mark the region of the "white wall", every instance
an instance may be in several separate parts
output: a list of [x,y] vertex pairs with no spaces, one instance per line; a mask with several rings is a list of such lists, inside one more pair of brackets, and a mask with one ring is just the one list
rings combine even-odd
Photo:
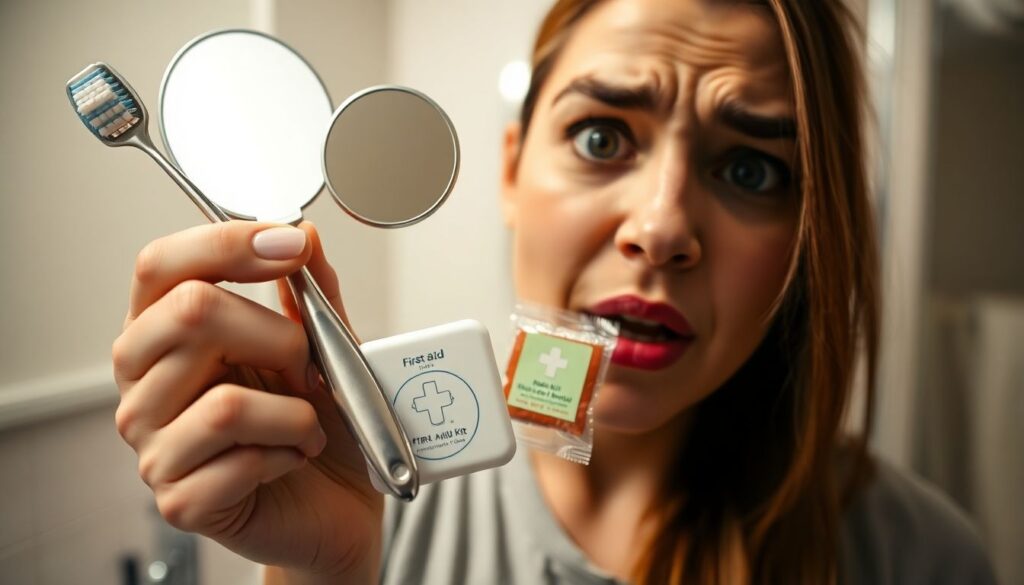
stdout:
[[124,3],[96,0],[84,10],[81,3],[62,1],[34,2],[23,0],[0,2],[0,68],[6,81],[0,85],[0,123],[4,127],[3,155],[0,159],[0,190],[3,196],[3,212],[0,216],[0,279],[0,388],[7,390],[21,382],[109,363],[109,346],[119,331],[126,306],[128,280],[136,252],[151,238],[198,223],[202,218],[181,193],[145,155],[133,149],[111,149],[102,145],[84,129],[67,101],[63,83],[89,63],[103,59],[118,69],[141,93],[151,112],[156,108],[159,83],[164,67],[185,40],[207,29],[250,24],[247,1],[163,3]]

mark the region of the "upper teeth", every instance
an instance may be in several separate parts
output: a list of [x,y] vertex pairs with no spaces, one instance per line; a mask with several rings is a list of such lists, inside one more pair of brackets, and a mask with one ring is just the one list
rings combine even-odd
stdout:
[[639,318],[632,316],[624,315],[620,315],[619,318],[621,321],[633,324],[650,327],[658,327],[662,325],[660,322]]

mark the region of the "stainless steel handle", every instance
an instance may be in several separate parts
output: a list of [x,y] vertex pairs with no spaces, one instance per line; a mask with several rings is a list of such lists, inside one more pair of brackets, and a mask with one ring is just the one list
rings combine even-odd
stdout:
[[302,316],[302,321],[311,342],[314,358],[332,393],[334,400],[372,468],[392,494],[406,500],[413,500],[418,490],[418,468],[406,435],[398,425],[396,416],[390,404],[385,398],[380,384],[360,351],[350,331],[327,301],[307,269],[303,268],[289,276],[288,281]]

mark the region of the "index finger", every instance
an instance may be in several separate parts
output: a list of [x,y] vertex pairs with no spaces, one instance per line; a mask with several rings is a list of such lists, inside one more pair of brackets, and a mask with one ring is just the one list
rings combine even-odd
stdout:
[[289,225],[246,221],[231,221],[193,227],[153,241],[140,252],[137,258],[132,280],[126,326],[147,308],[178,284],[188,280],[201,280],[213,283],[225,281],[240,282],[261,282],[275,280],[298,270],[308,259],[311,247],[304,231]]

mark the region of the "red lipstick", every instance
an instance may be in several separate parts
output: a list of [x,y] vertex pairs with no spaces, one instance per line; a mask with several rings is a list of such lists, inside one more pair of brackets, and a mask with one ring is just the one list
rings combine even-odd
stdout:
[[680,312],[666,303],[650,302],[634,295],[623,295],[605,300],[590,308],[587,312],[616,321],[620,326],[620,335],[611,360],[618,365],[649,370],[663,369],[675,363],[687,350],[695,337],[692,327]]

